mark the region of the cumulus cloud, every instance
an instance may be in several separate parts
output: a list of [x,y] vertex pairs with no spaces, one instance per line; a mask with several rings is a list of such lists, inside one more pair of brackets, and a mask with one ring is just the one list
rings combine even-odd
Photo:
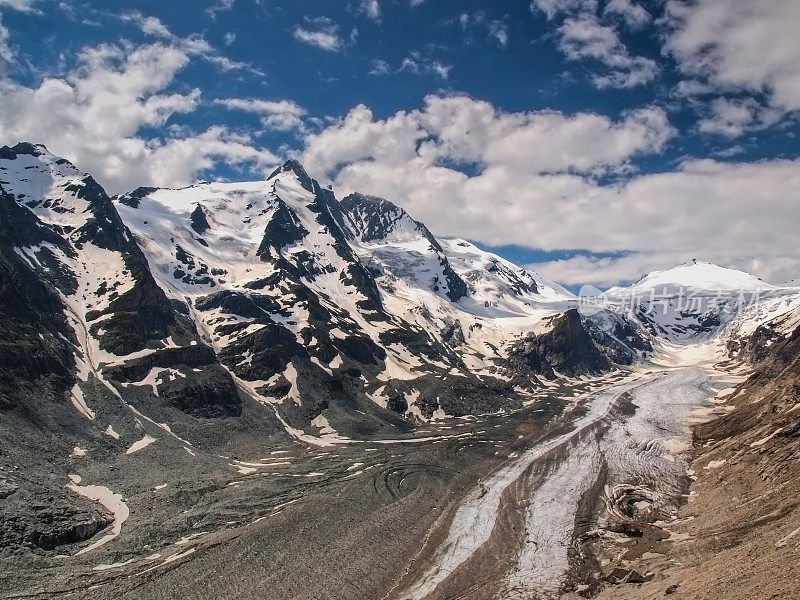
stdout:
[[772,106],[785,112],[800,110],[800,35],[800,13],[796,0],[772,0],[765,2],[756,2],[749,0],[706,0],[702,2],[689,2],[685,0],[669,0],[665,6],[670,32],[665,48],[674,56],[685,73],[702,79],[722,90],[743,89],[767,93]]
[[331,52],[337,52],[343,48],[343,42],[339,35],[339,28],[337,24],[327,17],[317,17],[313,19],[306,18],[306,26],[296,25],[292,31],[293,35],[297,40],[312,46]]
[[113,193],[127,190],[142,184],[173,186],[189,184],[197,173],[212,166],[217,158],[235,165],[252,165],[262,170],[279,161],[271,152],[254,147],[246,136],[238,135],[222,127],[212,127],[198,134],[185,133],[170,137],[141,137],[140,130],[146,127],[163,127],[172,115],[194,111],[200,99],[200,92],[196,89],[186,93],[171,93],[167,91],[175,76],[191,59],[184,49],[159,42],[134,48],[123,48],[108,44],[86,49],[80,54],[78,66],[63,78],[45,78],[38,86],[28,87],[6,79],[0,80],[0,94],[4,99],[4,110],[0,112],[0,138],[4,144],[22,140],[45,143],[51,151],[74,161],[79,167],[92,173]]
[[494,166],[530,174],[569,172],[588,173],[620,167],[632,156],[640,152],[653,152],[662,149],[674,132],[663,110],[650,107],[631,112],[622,120],[615,123],[606,117],[592,113],[580,113],[571,116],[552,111],[506,113],[498,110],[490,103],[465,96],[428,96],[422,109],[409,112],[402,111],[385,120],[375,120],[370,109],[360,104],[337,123],[320,132],[307,137],[303,160],[315,171],[334,175],[339,165],[361,161],[394,163],[417,158],[432,166],[445,163],[476,164],[486,168]]
[[[301,160],[315,176],[328,175],[338,195],[358,191],[385,197],[398,203],[440,235],[464,237],[491,245],[513,244],[546,249],[582,249],[594,253],[626,253],[621,259],[599,259],[583,256],[559,264],[564,272],[546,271],[557,281],[603,283],[639,277],[641,272],[696,257],[739,267],[761,266],[755,272],[774,279],[800,268],[800,260],[788,260],[797,253],[795,223],[800,222],[800,206],[785,199],[800,197],[800,160],[776,160],[753,163],[688,160],[671,172],[627,175],[609,182],[604,175],[622,170],[636,155],[660,152],[675,133],[662,109],[647,106],[616,121],[593,113],[564,114],[552,111],[505,113],[488,103],[461,96],[447,97],[431,96],[420,110],[399,112],[385,119],[376,119],[369,109],[360,105],[326,129],[308,136]],[[601,267],[608,269],[607,281],[587,274]],[[764,270],[765,263],[780,259],[781,269]]]
[[302,118],[306,115],[306,110],[291,100],[268,100],[248,98],[215,99],[215,104],[222,105],[229,109],[242,111],[257,114],[265,127],[282,131],[297,129],[301,130],[305,127]]
[[708,116],[700,120],[698,127],[700,131],[721,135],[727,137],[737,137],[753,126],[759,112],[760,106],[753,98],[740,99],[716,98],[711,104]]
[[568,59],[574,60],[595,59],[610,68],[610,73],[594,76],[594,82],[599,87],[615,87],[628,88],[646,83],[655,78],[658,69],[655,61],[644,57],[631,55],[613,27],[601,23],[592,15],[584,14],[577,17],[566,19],[559,29],[560,37],[560,48]]

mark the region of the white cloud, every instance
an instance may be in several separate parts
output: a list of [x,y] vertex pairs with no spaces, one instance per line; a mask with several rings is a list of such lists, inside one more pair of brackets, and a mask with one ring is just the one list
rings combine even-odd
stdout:
[[[399,112],[386,119],[376,119],[368,108],[361,105],[321,132],[308,135],[301,159],[314,176],[330,175],[337,195],[358,191],[385,197],[402,206],[440,235],[465,237],[489,244],[513,244],[546,249],[583,249],[596,253],[625,251],[631,253],[623,259],[595,261],[583,256],[561,264],[564,274],[547,271],[554,279],[566,282],[610,283],[695,257],[749,269],[774,280],[800,272],[800,258],[796,258],[796,225],[800,220],[800,205],[785,199],[800,197],[800,160],[775,160],[752,163],[688,160],[671,172],[632,175],[609,184],[597,175],[621,170],[636,154],[660,152],[675,133],[662,110],[650,107],[634,111],[616,122],[591,112],[568,115],[551,111],[504,113],[485,102],[457,96],[429,97],[421,110]],[[587,275],[597,267],[608,267],[606,276]],[[780,259],[781,269],[764,269],[765,263]]]
[[717,98],[710,104],[710,114],[698,123],[699,131],[716,134],[728,137],[736,137],[742,134],[750,127],[754,125],[759,109],[759,104],[752,99],[735,100],[726,98]]
[[307,111],[293,101],[285,100],[274,101],[259,99],[228,98],[215,100],[215,104],[222,105],[231,110],[238,110],[258,114],[263,125],[269,128],[284,131],[295,129],[303,130],[304,126],[303,119]]
[[609,74],[595,76],[594,80],[597,87],[620,87],[625,88],[643,84],[653,80],[657,73],[657,65],[652,59],[631,55],[612,27],[602,24],[595,17],[588,14],[583,14],[576,17],[566,19],[559,29],[560,39],[559,46],[569,60],[596,59],[611,69]]
[[359,7],[359,11],[365,15],[370,19],[379,20],[381,15],[381,11],[380,6],[378,0],[361,0]]
[[634,253],[619,257],[598,257],[581,254],[570,258],[534,263],[526,266],[547,278],[566,285],[593,285],[604,289],[623,281],[634,281],[651,271],[668,269],[695,257],[689,252],[665,252],[661,253],[643,252]]
[[566,13],[570,14],[579,12],[592,13],[596,12],[597,6],[597,0],[533,0],[530,5],[531,11],[534,12],[540,11],[544,12],[548,19],[552,19],[560,13]]
[[683,0],[669,0],[666,5],[666,13],[671,30],[665,48],[672,53],[685,73],[702,78],[721,89],[745,89],[768,93],[772,106],[786,112],[800,110],[800,11],[796,0],[705,0],[701,2],[687,2]]
[[0,8],[8,8],[22,12],[33,12],[36,10],[34,7],[38,0],[0,0]]
[[[404,58],[396,72],[408,72],[416,74],[424,74],[422,73],[434,74],[443,79],[448,79],[452,65],[445,65],[439,61],[422,57],[419,52],[412,52],[411,55]],[[373,69],[369,72],[372,74],[385,74],[378,70],[384,66],[389,67],[384,61],[373,62]]]
[[715,88],[706,82],[703,82],[696,79],[686,79],[678,82],[675,91],[678,97],[688,97],[706,95],[715,93]]
[[327,51],[335,52],[341,49],[342,43],[337,34],[320,31],[314,31],[306,29],[298,25],[293,30],[294,37],[300,41]]
[[443,79],[448,79],[452,65],[445,65],[439,61],[423,57],[417,52],[412,52],[411,55],[406,57],[401,61],[400,66],[395,69],[385,60],[378,59],[372,60],[368,75],[381,76],[404,72],[416,74],[434,74]]
[[342,120],[319,133],[308,136],[303,160],[316,172],[334,173],[338,165],[360,161],[395,162],[419,158],[431,166],[444,162],[479,164],[486,167],[499,166],[520,173],[592,172],[620,167],[635,153],[659,151],[674,133],[663,110],[655,108],[645,108],[630,113],[622,121],[615,123],[606,117],[591,113],[581,113],[571,116],[552,111],[506,113],[499,111],[489,103],[464,96],[428,96],[421,110],[398,113],[386,120],[375,120],[370,110],[363,105],[355,108]]
[[156,17],[149,16],[141,18],[140,26],[143,33],[159,37],[170,38],[172,35],[168,28]]
[[668,249],[661,251],[646,251],[627,254],[619,257],[596,257],[581,254],[571,258],[530,264],[525,266],[547,278],[569,286],[592,285],[605,289],[624,281],[632,282],[655,270],[665,270],[694,259],[703,260],[717,264],[724,267],[737,269],[754,274],[771,283],[780,284],[797,278],[800,271],[800,260],[793,254],[771,254],[759,256],[738,255],[730,252],[703,252],[699,255],[691,249],[677,250]]
[[210,7],[206,9],[206,13],[213,19],[216,19],[217,13],[227,11],[232,9],[234,4],[235,0],[218,0],[215,4]]
[[616,16],[622,18],[628,26],[634,29],[639,29],[648,23],[652,19],[647,10],[639,4],[634,3],[632,0],[610,0],[606,5],[602,13],[607,16]]
[[429,68],[440,77],[443,79],[447,79],[449,77],[449,73],[453,65],[445,65],[435,60],[429,64]]
[[2,15],[0,15],[0,74],[2,74],[4,70],[4,64],[12,62],[14,58],[15,53],[9,45],[9,39],[10,35],[8,29],[2,24]]
[[146,16],[140,12],[135,10],[122,13],[120,16],[121,20],[134,23],[144,34],[167,39],[174,37],[170,30],[156,17]]
[[301,42],[311,45],[330,52],[337,52],[342,49],[343,43],[339,35],[339,28],[337,24],[327,17],[317,17],[312,19],[306,18],[305,21],[311,28],[299,25],[295,25],[292,31],[294,37]]
[[419,73],[421,69],[419,63],[414,59],[410,57],[405,57],[402,62],[400,67],[397,71],[409,71],[413,73]]
[[595,74],[592,81],[599,88],[628,88],[645,84],[653,80],[658,72],[658,66],[654,60],[641,56],[632,55],[620,38],[613,21],[621,19],[631,28],[640,28],[650,20],[650,15],[642,7],[627,0],[610,0],[602,12],[603,22],[598,14],[598,4],[596,0],[532,0],[531,9],[534,13],[542,11],[550,21],[558,18],[561,22],[557,29],[559,48],[570,61],[596,60],[608,67],[608,72]]
[[[174,35],[164,23],[158,18],[144,15],[137,11],[129,11],[121,15],[121,20],[135,23],[144,34],[170,42],[170,44],[179,48],[190,55],[195,55],[218,67],[224,72],[245,70],[262,77],[264,73],[247,63],[235,61],[223,55],[208,42],[202,35],[192,34],[184,38]],[[225,39],[228,46],[228,35],[233,35],[231,42],[236,38],[235,34],[226,34]]]
[[499,44],[503,47],[507,46],[509,40],[508,29],[507,25],[500,21],[494,20],[489,25],[489,30],[490,36],[496,39]]
[[160,43],[125,49],[107,44],[84,50],[80,55],[78,67],[63,78],[46,78],[37,87],[27,87],[6,79],[0,79],[0,93],[4,100],[4,110],[0,112],[0,139],[5,143],[27,140],[46,144],[50,150],[75,162],[79,167],[91,173],[113,193],[145,184],[174,186],[188,184],[198,172],[211,166],[215,159],[223,159],[233,164],[250,164],[262,169],[279,161],[271,152],[254,147],[248,139],[220,127],[212,127],[199,134],[186,133],[172,138],[143,138],[139,133],[143,127],[163,127],[172,115],[194,111],[200,98],[199,90],[182,93],[165,92],[177,74],[191,59],[185,49]]
[[375,121],[371,111],[361,104],[353,109],[338,123],[308,137],[302,161],[311,172],[321,175],[334,172],[339,166],[366,160],[376,160],[389,163],[400,163],[413,159],[416,153],[416,141],[425,135],[416,119],[402,111],[384,121]]
[[390,65],[384,60],[377,59],[372,61],[370,70],[367,74],[374,75],[386,75],[390,73],[391,69]]

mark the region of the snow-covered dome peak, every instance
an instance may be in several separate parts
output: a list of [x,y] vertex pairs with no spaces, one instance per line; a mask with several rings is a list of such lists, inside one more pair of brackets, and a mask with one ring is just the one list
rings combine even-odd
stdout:
[[758,278],[743,271],[724,267],[708,262],[694,259],[670,269],[661,271],[653,271],[642,278],[630,287],[640,289],[649,289],[659,287],[680,287],[700,289],[741,290],[770,289],[774,287]]

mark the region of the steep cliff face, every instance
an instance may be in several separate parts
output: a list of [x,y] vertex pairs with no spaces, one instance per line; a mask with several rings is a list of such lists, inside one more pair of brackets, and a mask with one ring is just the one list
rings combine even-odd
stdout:
[[571,309],[560,315],[548,318],[549,331],[530,335],[515,346],[510,355],[513,361],[520,361],[537,374],[553,379],[558,374],[569,376],[588,375],[596,375],[606,372],[612,368],[612,363],[600,349],[586,328],[577,309]]
[[[43,318],[54,319],[62,324],[61,328],[44,326],[72,343],[72,347],[65,349],[63,341],[55,343],[63,354],[74,357],[61,362],[69,365],[73,401],[81,405],[84,387],[93,372],[102,373],[109,364],[138,359],[143,354],[155,356],[169,347],[170,366],[178,371],[189,368],[181,355],[201,342],[192,323],[177,311],[154,279],[147,260],[103,188],[89,175],[82,173],[67,161],[54,156],[41,146],[21,144],[0,151],[0,171],[5,179],[3,205],[7,217],[3,235],[8,258],[7,265],[15,269],[17,283],[24,275],[27,289],[18,290],[17,306],[29,306],[28,314],[16,323],[18,327],[36,328],[35,322]],[[207,393],[198,393],[198,383],[186,388],[186,398],[178,404],[190,414],[234,415],[240,413],[240,402],[229,375],[212,367],[217,361],[212,353],[204,365],[193,364],[191,368],[209,367]],[[13,307],[13,290],[9,287],[4,308]],[[224,390],[224,398],[219,397],[219,390]]]
[[[68,276],[40,277],[36,270],[14,250],[21,246],[48,243],[65,248],[58,236],[40,224],[30,212],[18,206],[11,195],[0,188],[0,411],[24,406],[31,410],[30,400],[37,397],[63,403],[76,378],[74,353],[78,342],[65,317],[63,304],[56,286],[60,283],[67,287],[74,286],[74,280]],[[43,263],[55,268],[58,264],[50,252],[41,254]]]

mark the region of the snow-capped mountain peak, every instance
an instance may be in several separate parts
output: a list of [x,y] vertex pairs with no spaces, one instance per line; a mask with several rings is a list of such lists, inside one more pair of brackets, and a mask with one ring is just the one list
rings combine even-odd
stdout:
[[613,287],[599,296],[603,300],[627,309],[648,327],[654,335],[679,343],[705,341],[724,335],[740,335],[734,331],[750,320],[759,320],[774,310],[780,311],[786,297],[791,291],[768,284],[745,272],[694,259],[670,269],[651,272],[629,287]]
[[[641,278],[628,289],[635,289],[642,290],[656,288],[674,288],[678,287],[709,290],[746,290],[771,289],[775,287],[746,272],[730,268],[726,268],[709,262],[694,259],[667,270],[651,272]],[[611,288],[617,290],[626,288]]]
[[424,225],[410,217],[406,211],[386,199],[357,193],[352,193],[341,200],[342,209],[346,216],[350,230],[358,240],[364,243],[380,242],[384,243],[401,242],[423,238],[429,242],[434,249],[441,251],[441,247],[436,239]]
[[293,173],[297,180],[303,188],[310,192],[314,192],[315,183],[300,162],[293,159],[287,161],[280,167],[272,172],[267,179],[268,181],[273,179],[278,175],[282,173]]

